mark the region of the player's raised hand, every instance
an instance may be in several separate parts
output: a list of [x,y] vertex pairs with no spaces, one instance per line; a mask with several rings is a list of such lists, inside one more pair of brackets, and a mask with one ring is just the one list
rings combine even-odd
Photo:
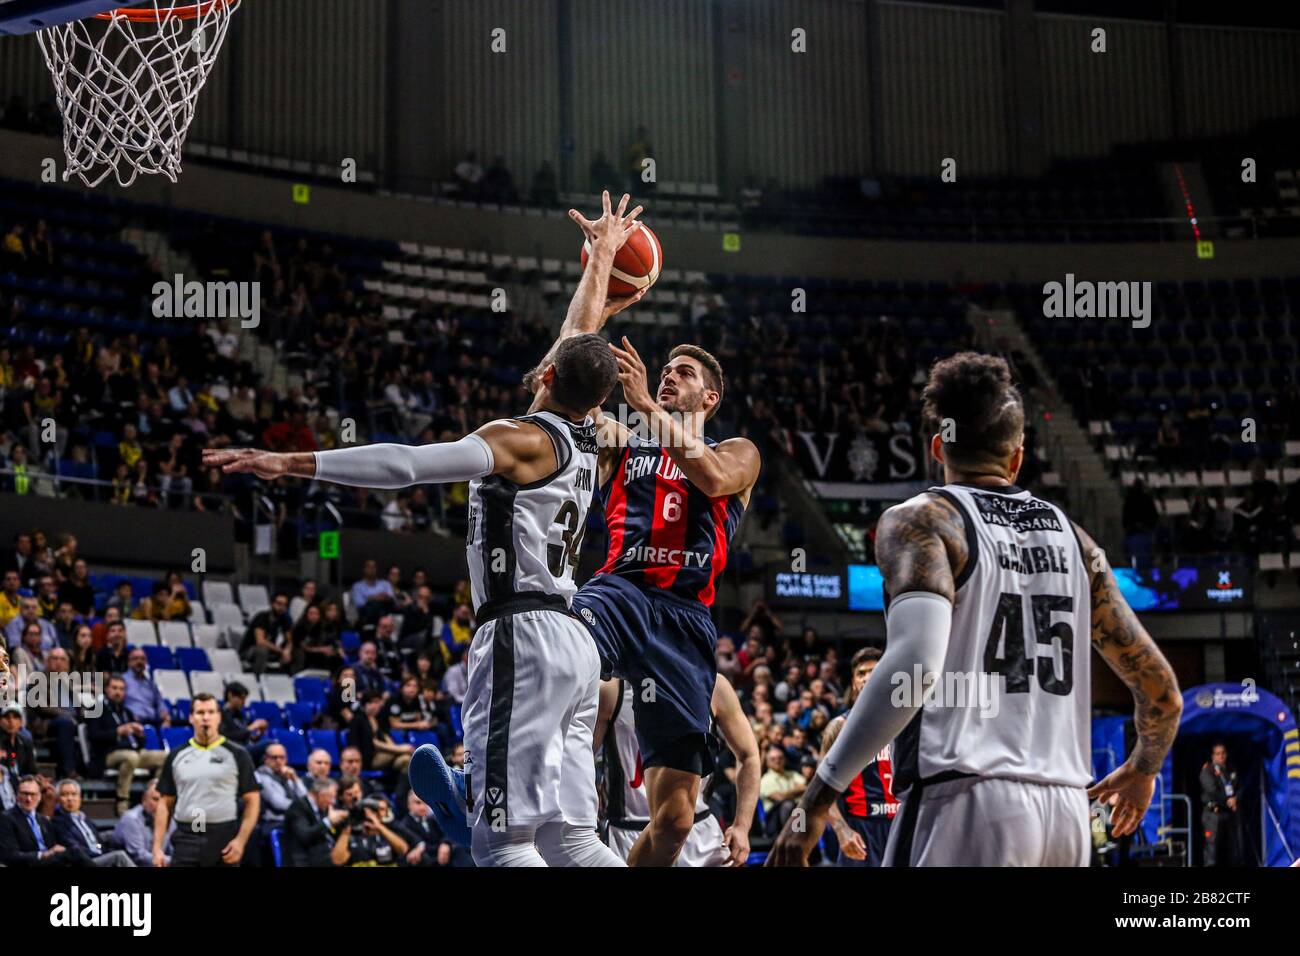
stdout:
[[225,473],[251,473],[262,479],[275,479],[289,474],[289,464],[287,458],[277,453],[255,449],[204,449],[202,453],[202,463],[205,468],[218,467]]
[[1098,800],[1111,808],[1111,836],[1119,837],[1133,833],[1141,821],[1153,797],[1155,781],[1154,777],[1135,768],[1129,762],[1125,762],[1105,778],[1087,790],[1087,794],[1090,799]]
[[627,403],[635,409],[643,408],[648,405],[653,405],[654,401],[648,389],[646,367],[627,336],[622,336],[622,349],[610,342],[610,346],[619,364],[619,380],[623,387]]
[[604,305],[602,319],[605,321],[639,301],[647,291],[649,287],[644,287],[631,295],[619,297],[608,297]]
[[602,193],[602,214],[598,219],[588,220],[575,209],[569,209],[569,216],[581,228],[593,247],[604,246],[615,252],[623,246],[639,226],[635,219],[644,210],[640,204],[625,216],[624,212],[631,198],[627,193],[623,194],[616,211],[612,209],[609,192],[605,189]]

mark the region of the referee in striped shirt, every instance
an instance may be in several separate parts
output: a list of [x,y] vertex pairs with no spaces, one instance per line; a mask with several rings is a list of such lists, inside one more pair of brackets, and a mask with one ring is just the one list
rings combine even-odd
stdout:
[[255,778],[253,760],[244,748],[225,739],[219,732],[220,704],[212,694],[199,693],[192,700],[190,722],[195,734],[186,744],[170,751],[161,771],[158,788],[161,798],[154,819],[153,857],[156,868],[169,865],[164,849],[169,823],[174,815],[177,827],[172,835],[171,866],[237,866],[257,823],[260,810],[260,788]]

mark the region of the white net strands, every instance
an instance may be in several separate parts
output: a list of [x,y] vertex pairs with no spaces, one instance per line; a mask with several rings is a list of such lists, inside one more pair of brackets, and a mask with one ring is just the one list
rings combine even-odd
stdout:
[[40,30],[37,37],[54,81],[58,105],[63,117],[63,139],[67,163],[62,177],[66,182],[75,175],[92,188],[112,174],[122,187],[130,186],[139,175],[162,174],[174,183],[181,168],[184,143],[201,90],[219,54],[231,18],[241,0],[215,0],[181,7],[156,1]]

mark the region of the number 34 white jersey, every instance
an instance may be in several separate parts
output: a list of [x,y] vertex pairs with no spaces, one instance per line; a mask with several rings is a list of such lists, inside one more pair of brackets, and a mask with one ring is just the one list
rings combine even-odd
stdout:
[[902,792],[916,782],[947,772],[1009,778],[1084,787],[1091,781],[1090,714],[1091,595],[1088,560],[1064,511],[1014,486],[993,487],[951,484],[929,490],[954,504],[962,512],[970,558],[958,578],[950,638],[944,668],[922,708],[894,742],[895,791]]
[[528,484],[517,484],[497,474],[470,482],[468,502],[467,556],[474,606],[480,617],[511,602],[535,601],[541,596],[550,596],[567,609],[577,588],[574,577],[597,476],[597,446],[594,423],[588,418],[578,425],[554,413],[543,411],[514,420],[532,423],[544,429],[554,445],[558,468],[547,477]]

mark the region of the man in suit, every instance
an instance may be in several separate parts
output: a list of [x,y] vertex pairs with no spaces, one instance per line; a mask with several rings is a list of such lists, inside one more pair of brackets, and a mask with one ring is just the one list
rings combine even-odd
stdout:
[[35,776],[20,777],[17,788],[17,804],[0,817],[0,863],[10,867],[33,866],[43,867],[76,865],[77,854],[69,854],[66,848],[58,842],[49,821],[36,811],[42,797],[41,785]]
[[132,867],[136,865],[129,855],[121,849],[106,849],[97,831],[81,810],[82,794],[80,783],[71,779],[62,779],[57,786],[59,805],[52,822],[52,828],[57,841],[68,848],[69,853],[78,857],[78,863],[98,867]]
[[19,532],[14,535],[12,548],[0,554],[0,574],[12,570],[16,571],[19,575],[21,586],[30,587],[40,574],[49,571],[33,556],[33,542],[31,534],[27,532]]
[[332,865],[330,854],[340,827],[348,818],[348,810],[333,805],[338,793],[337,781],[327,778],[317,778],[312,781],[308,795],[294,800],[287,811],[282,837],[283,865],[298,867],[328,867]]
[[1239,865],[1237,832],[1238,824],[1239,784],[1237,769],[1228,763],[1227,746],[1220,741],[1213,746],[1210,761],[1203,765],[1199,778],[1202,794],[1202,820],[1205,838],[1204,853],[1204,867],[1229,867]]
[[454,846],[447,840],[427,805],[412,789],[407,795],[407,814],[398,821],[398,826],[411,847],[404,858],[407,866],[437,867],[444,866],[474,866],[466,848]]
[[145,749],[144,727],[125,704],[126,683],[122,675],[114,674],[106,681],[104,705],[99,715],[87,721],[91,752],[91,773],[99,776],[106,769],[118,770],[117,793],[117,812],[120,817],[129,807],[130,788],[135,770],[139,768],[154,770],[161,768],[166,758],[166,751]]

